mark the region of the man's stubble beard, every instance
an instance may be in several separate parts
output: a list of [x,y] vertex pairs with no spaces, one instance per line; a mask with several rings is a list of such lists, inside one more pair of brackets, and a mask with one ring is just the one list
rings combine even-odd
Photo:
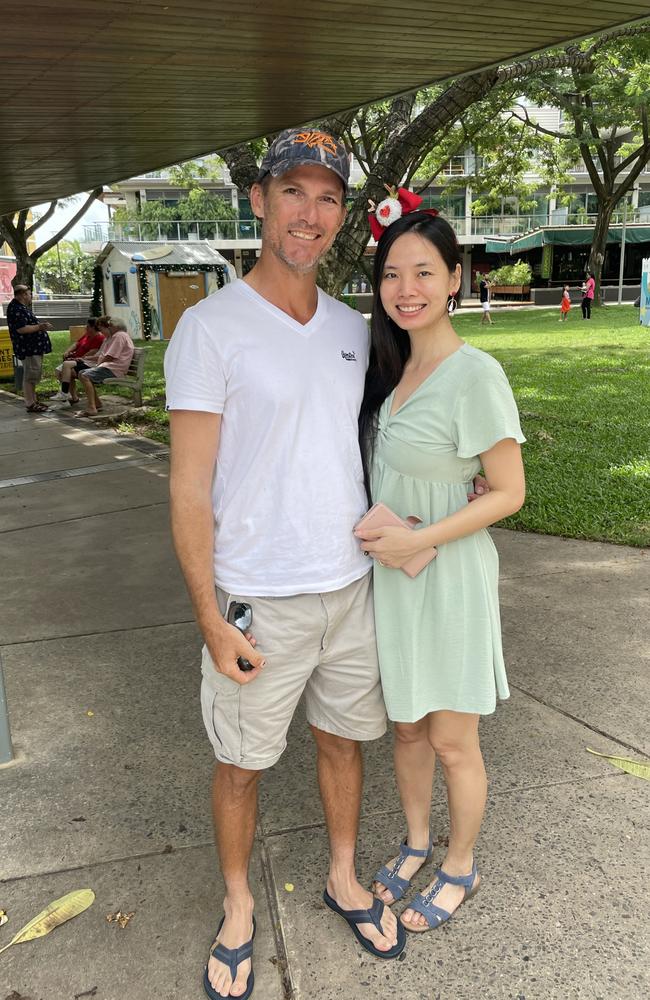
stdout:
[[267,244],[272,253],[286,266],[296,274],[306,275],[317,271],[321,261],[330,248],[329,246],[324,250],[318,254],[314,261],[308,262],[297,262],[289,257],[283,250],[280,242],[273,239],[268,239]]

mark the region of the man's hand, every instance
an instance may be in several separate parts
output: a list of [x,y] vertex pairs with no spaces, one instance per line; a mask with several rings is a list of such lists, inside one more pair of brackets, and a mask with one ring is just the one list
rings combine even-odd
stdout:
[[[265,666],[266,662],[262,654],[255,649],[255,637],[249,632],[244,637],[237,628],[224,622],[224,626],[219,632],[215,643],[208,643],[208,649],[217,671],[242,685],[247,684],[254,680]],[[254,669],[247,671],[242,671],[237,663],[238,656],[250,661]]]
[[468,501],[472,501],[477,499],[481,496],[490,492],[490,488],[486,479],[479,474],[475,478],[473,483],[474,491],[468,494]]

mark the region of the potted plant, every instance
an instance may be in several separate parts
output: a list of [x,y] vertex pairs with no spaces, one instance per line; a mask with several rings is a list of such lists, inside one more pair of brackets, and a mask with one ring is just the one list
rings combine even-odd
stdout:
[[[489,282],[492,295],[505,295],[512,296],[516,295],[522,298],[529,295],[532,272],[530,264],[519,260],[514,264],[508,264],[491,271],[485,276]],[[481,281],[484,276],[477,273],[477,284]]]

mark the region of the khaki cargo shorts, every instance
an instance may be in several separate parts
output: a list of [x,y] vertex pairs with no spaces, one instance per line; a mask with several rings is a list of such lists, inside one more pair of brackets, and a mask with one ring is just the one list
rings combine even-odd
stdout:
[[42,377],[43,359],[43,355],[34,355],[23,359],[23,380],[31,384],[35,384],[39,383]]
[[386,730],[386,714],[381,690],[376,648],[370,573],[337,592],[282,597],[251,597],[244,594],[229,594],[216,590],[222,614],[233,601],[244,601],[253,607],[253,633],[267,664],[255,680],[243,686],[216,671],[207,649],[203,647],[201,701],[205,727],[219,761],[252,770],[266,769],[276,763],[285,749],[288,727],[304,690],[308,722],[323,731],[357,741],[378,739]]

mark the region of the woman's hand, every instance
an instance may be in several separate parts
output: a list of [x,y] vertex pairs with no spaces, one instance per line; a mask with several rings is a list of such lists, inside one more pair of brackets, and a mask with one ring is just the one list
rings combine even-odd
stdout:
[[399,569],[418,552],[427,547],[418,538],[418,532],[407,528],[396,526],[387,526],[382,528],[370,529],[363,529],[354,533],[359,540],[363,551],[374,558],[383,566],[390,568]]

